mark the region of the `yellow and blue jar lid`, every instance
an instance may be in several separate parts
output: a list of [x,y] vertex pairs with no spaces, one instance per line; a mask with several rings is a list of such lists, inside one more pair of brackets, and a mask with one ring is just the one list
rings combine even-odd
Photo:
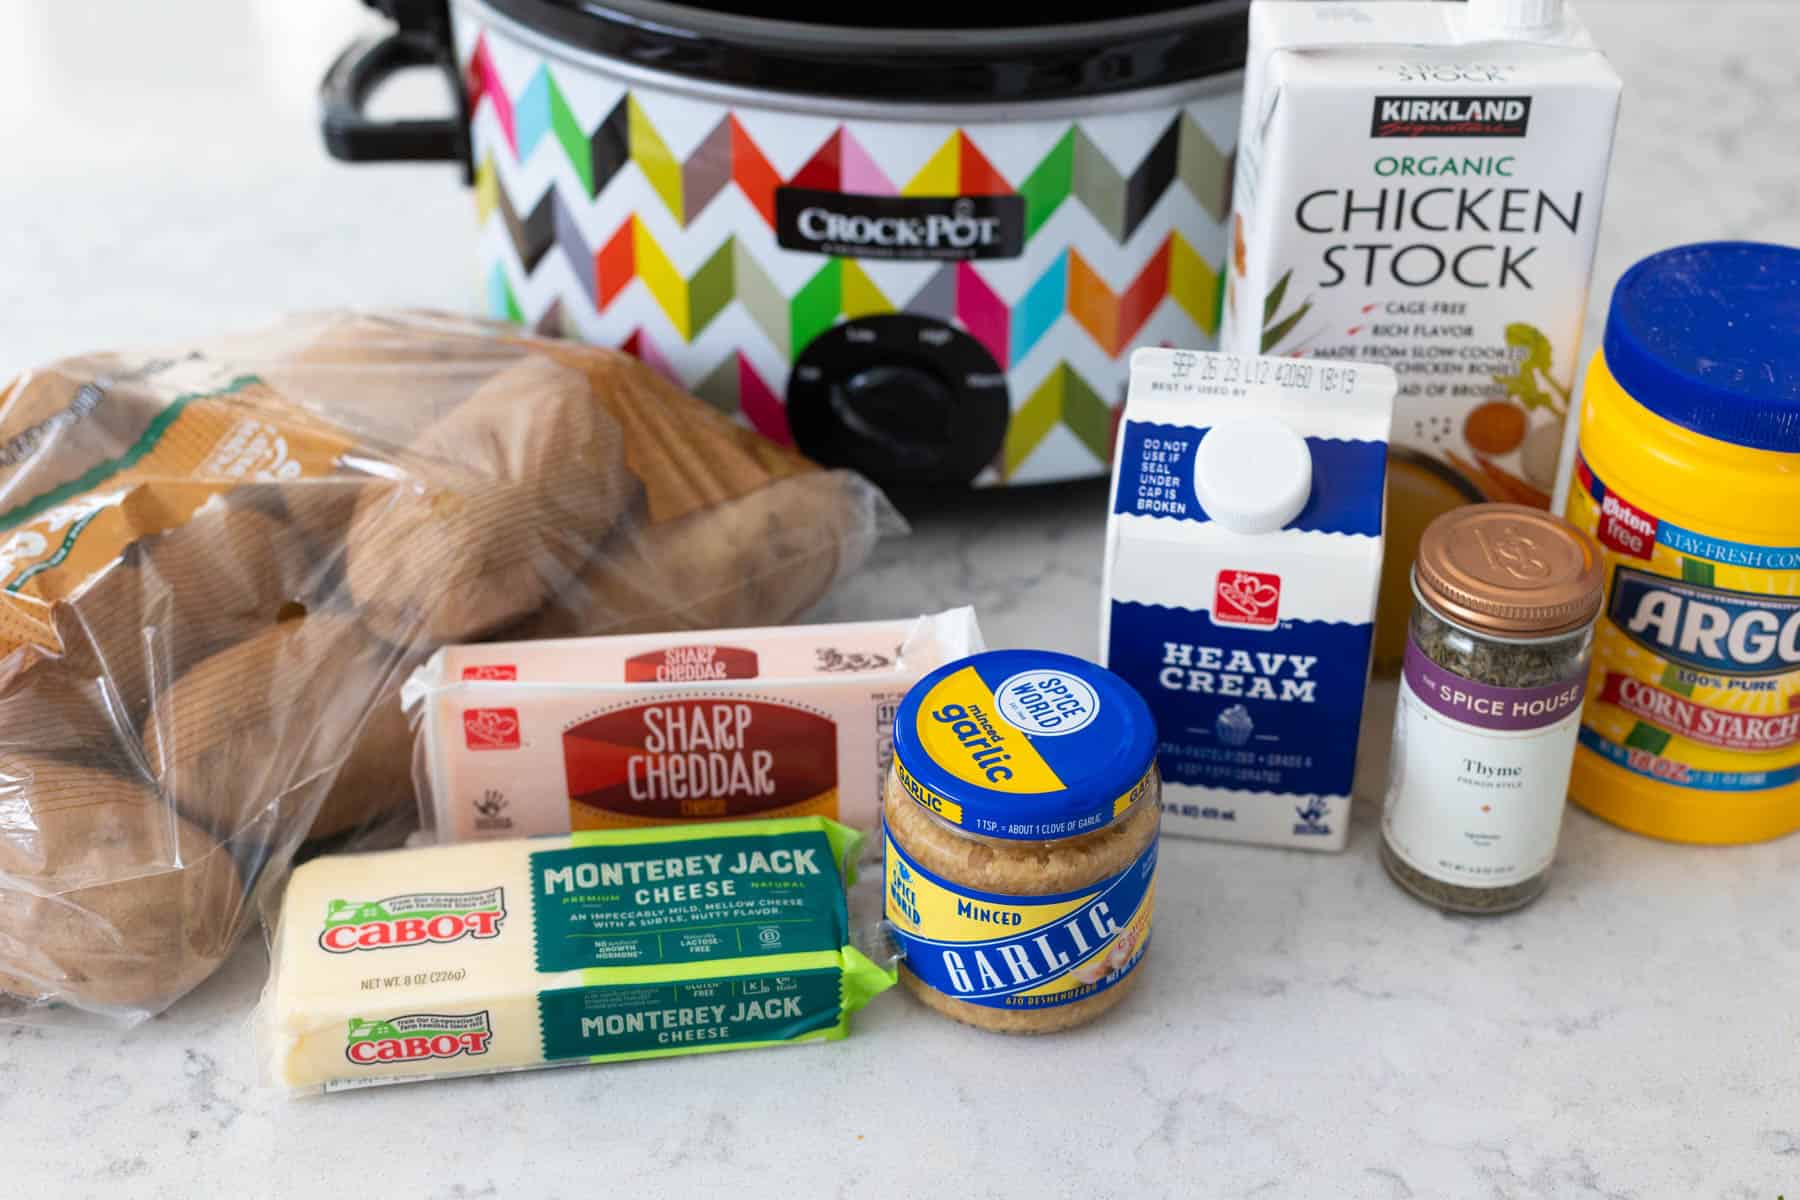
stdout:
[[1148,787],[1158,745],[1154,720],[1146,702],[1122,678],[1084,659],[1047,650],[988,651],[941,667],[916,683],[903,700],[895,722],[895,768],[900,784],[917,804],[968,833],[1000,839],[1042,841],[1075,836],[1106,826],[1129,811]]

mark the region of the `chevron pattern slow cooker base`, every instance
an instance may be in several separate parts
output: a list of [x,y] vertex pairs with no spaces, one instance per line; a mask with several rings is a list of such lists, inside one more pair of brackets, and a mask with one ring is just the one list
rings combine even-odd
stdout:
[[[1004,432],[966,475],[976,485],[1051,481],[1105,473],[1132,345],[1212,346],[1217,329],[1238,101],[1235,87],[1210,79],[1163,103],[1086,116],[997,121],[850,119],[716,99],[611,77],[601,60],[562,61],[559,50],[474,7],[455,9],[455,44],[468,90],[483,264],[492,315],[630,350],[776,441],[795,441],[788,403],[796,363],[828,330],[882,314],[915,315],[922,345],[973,342],[963,356],[1003,376],[971,385],[1005,398]],[[991,213],[986,232],[1017,239],[995,253],[832,246],[794,248],[800,233],[780,230],[784,193],[815,205],[796,228],[890,236],[899,226],[880,217],[915,199],[937,230],[963,235]],[[838,339],[856,347],[860,326]]]

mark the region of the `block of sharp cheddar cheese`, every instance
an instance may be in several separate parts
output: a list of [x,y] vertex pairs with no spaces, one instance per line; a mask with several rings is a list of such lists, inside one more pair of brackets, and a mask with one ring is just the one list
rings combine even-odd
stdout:
[[822,815],[871,833],[877,824],[881,780],[891,758],[893,714],[909,685],[929,671],[982,648],[972,609],[962,608],[914,620],[449,646],[436,653],[406,685],[405,704],[418,710],[423,750],[418,783],[426,826],[445,842],[755,817]]
[[261,1054],[271,1082],[293,1093],[328,1091],[434,1077],[706,1052],[845,1037],[850,1015],[894,978],[852,946],[845,893],[860,834],[817,816],[567,835],[317,858],[295,870],[282,903],[270,979],[256,1017]]

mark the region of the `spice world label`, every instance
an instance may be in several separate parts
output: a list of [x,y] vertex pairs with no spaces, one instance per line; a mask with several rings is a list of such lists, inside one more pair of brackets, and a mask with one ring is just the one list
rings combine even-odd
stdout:
[[1433,663],[1415,643],[1409,641],[1404,662],[1404,678],[1419,701],[1430,710],[1445,718],[1486,730],[1506,732],[1527,732],[1547,728],[1576,713],[1581,708],[1585,687],[1585,675],[1577,675],[1552,684],[1521,688],[1506,687],[1472,681]]

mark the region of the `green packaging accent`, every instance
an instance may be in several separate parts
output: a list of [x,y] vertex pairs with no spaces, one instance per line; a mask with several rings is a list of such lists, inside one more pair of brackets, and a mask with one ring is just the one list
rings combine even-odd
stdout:
[[785,822],[762,822],[754,834],[745,831],[675,840],[669,828],[639,831],[655,837],[623,842],[619,831],[574,835],[572,846],[531,855],[536,965],[540,972],[665,965],[834,951],[848,942],[848,918],[840,872],[845,861],[824,828],[803,820],[801,828],[782,828]]
[[430,1037],[459,1034],[470,1031],[488,1032],[490,1015],[484,1011],[479,1013],[454,1015],[436,1014],[411,1014],[406,1016],[369,1020],[353,1018],[349,1021],[346,1036],[347,1043],[384,1040],[414,1035]]
[[813,1034],[830,1035],[844,1024],[840,970],[830,968],[699,979],[663,984],[634,984],[552,990],[538,994],[544,1059],[586,1058],[594,1061],[795,1041]]

